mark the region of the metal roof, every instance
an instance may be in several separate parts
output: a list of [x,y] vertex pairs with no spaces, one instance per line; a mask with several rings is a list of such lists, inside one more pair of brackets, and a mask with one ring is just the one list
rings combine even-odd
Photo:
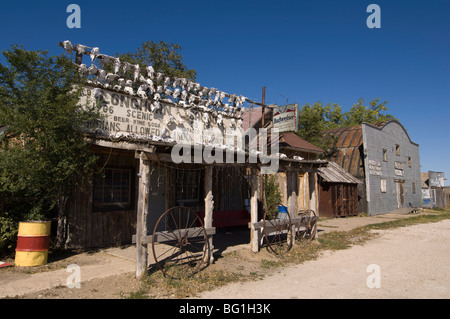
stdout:
[[363,160],[361,154],[361,150],[363,142],[362,129],[362,125],[330,130],[323,132],[324,137],[333,137],[337,138],[336,146],[337,150],[327,159],[330,161],[336,163],[354,176],[359,177],[364,177],[364,169]]
[[[330,138],[332,137],[337,138],[336,150],[332,155],[327,158],[327,160],[336,163],[356,177],[364,177],[363,146],[362,125],[355,126],[328,130],[323,132],[324,138]],[[412,144],[419,145],[413,142],[412,142],[405,128],[396,120],[390,120],[385,122],[371,123],[362,123],[371,126],[379,130],[383,130],[389,123],[395,123],[401,127],[402,127]]]
[[318,174],[322,177],[324,181],[332,183],[343,183],[358,184],[363,182],[361,181],[346,171],[341,167],[337,164],[333,162],[328,162],[328,165],[325,167],[320,167],[318,170]]

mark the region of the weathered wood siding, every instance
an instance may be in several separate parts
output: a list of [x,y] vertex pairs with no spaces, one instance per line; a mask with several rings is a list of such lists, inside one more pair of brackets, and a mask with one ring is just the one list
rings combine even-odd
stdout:
[[[93,183],[89,183],[85,188],[74,194],[68,205],[69,226],[67,248],[90,248],[129,244],[131,243],[132,235],[135,234],[136,224],[136,209],[134,204],[131,209],[124,210],[96,211],[93,208]],[[99,152],[99,166],[103,168],[112,167],[128,168],[132,169],[132,175],[136,175],[137,160],[134,157],[134,152],[128,152],[104,150]],[[136,198],[136,179],[133,177],[132,196]],[[132,200],[135,204],[136,199]]]
[[329,183],[322,182],[320,185],[320,197],[319,195],[320,202],[319,204],[321,217],[334,217],[355,216],[359,214],[358,205],[358,193],[357,184]]

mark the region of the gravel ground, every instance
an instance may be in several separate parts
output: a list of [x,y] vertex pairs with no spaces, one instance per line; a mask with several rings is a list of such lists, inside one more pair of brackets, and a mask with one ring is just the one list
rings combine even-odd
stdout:
[[[389,230],[376,231],[382,235],[361,246],[355,246],[349,249],[327,253],[319,259],[302,264],[283,268],[279,272],[260,281],[231,284],[210,292],[203,293],[199,298],[300,298],[450,298],[450,220],[445,220],[437,223],[423,224]],[[375,275],[379,274],[379,288],[376,287]],[[377,271],[368,265],[377,265]]]

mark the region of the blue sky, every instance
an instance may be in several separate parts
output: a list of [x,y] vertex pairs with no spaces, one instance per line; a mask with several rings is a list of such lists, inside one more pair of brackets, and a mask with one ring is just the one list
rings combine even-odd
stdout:
[[[266,86],[266,104],[300,103],[337,103],[347,111],[361,96],[368,102],[378,97],[383,101],[388,101],[389,113],[397,117],[407,130],[412,140],[420,145],[422,171],[444,171],[450,181],[450,53],[450,0],[374,0],[244,1],[175,1],[84,1],[72,0],[68,1],[1,1],[0,6],[0,49],[4,50],[14,44],[23,44],[26,49],[46,49],[52,54],[61,54],[62,50],[56,43],[64,40],[99,47],[101,52],[109,55],[133,50],[146,40],[173,42],[181,45],[185,64],[197,70],[197,79],[202,85],[245,96],[261,102],[262,87]],[[68,29],[66,8],[71,2],[81,6],[81,29]],[[368,29],[366,7],[371,3],[378,4],[381,10],[381,29]]]

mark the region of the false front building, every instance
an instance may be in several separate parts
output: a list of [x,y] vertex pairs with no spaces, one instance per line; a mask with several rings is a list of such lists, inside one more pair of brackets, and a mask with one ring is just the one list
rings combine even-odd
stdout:
[[358,187],[359,212],[371,215],[381,214],[400,209],[408,209],[421,206],[421,187],[419,145],[412,142],[405,128],[396,120],[374,124],[364,123],[358,126],[329,130],[324,132],[324,137],[333,137],[337,140],[332,155],[327,159],[336,163],[362,182]]
[[[99,53],[99,49],[78,45],[74,46],[68,41],[59,44],[70,54],[74,53],[79,72],[87,81],[80,99],[80,107],[98,108],[102,117],[86,131],[92,151],[98,155],[98,170],[91,182],[72,196],[65,216],[58,225],[58,234],[67,234],[64,245],[69,248],[87,248],[136,243],[136,277],[145,273],[149,248],[153,246],[154,260],[158,264],[158,257],[154,246],[163,247],[174,247],[189,255],[187,260],[193,259],[193,254],[185,247],[195,238],[196,257],[202,262],[211,258],[214,246],[212,240],[217,228],[241,225],[250,228],[251,251],[257,252],[261,244],[261,232],[256,227],[261,217],[260,187],[261,175],[283,171],[293,182],[298,172],[308,171],[311,180],[315,180],[316,170],[327,162],[300,158],[280,157],[276,131],[268,137],[266,128],[242,130],[244,115],[256,102],[184,79],[166,76],[150,67],[131,65],[117,58]],[[289,210],[294,211],[297,198],[295,183],[290,183],[288,191]],[[83,63],[83,55],[89,55],[91,67]],[[277,141],[266,146],[268,139]],[[172,252],[171,257],[179,256]]]

